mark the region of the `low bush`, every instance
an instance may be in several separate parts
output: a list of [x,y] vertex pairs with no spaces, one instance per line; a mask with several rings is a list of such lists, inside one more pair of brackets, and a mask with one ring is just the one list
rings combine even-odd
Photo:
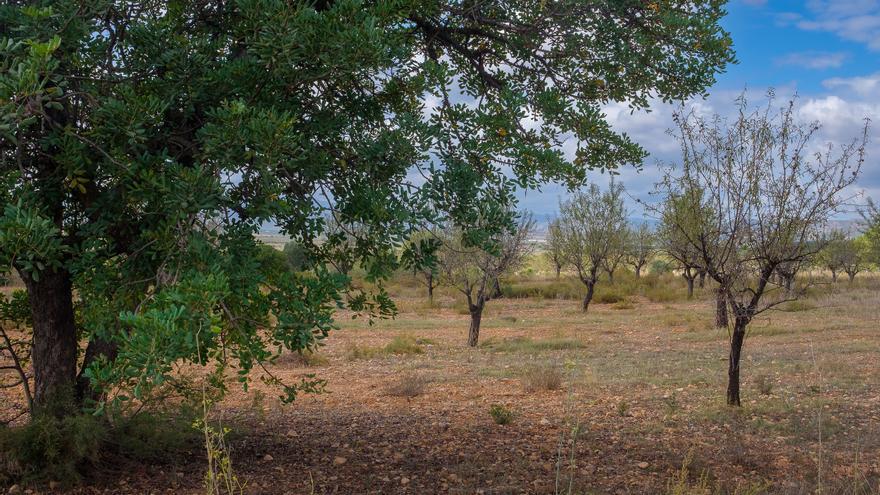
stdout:
[[513,412],[505,406],[499,404],[495,404],[490,407],[489,413],[495,423],[499,425],[506,425],[512,422],[513,416]]
[[38,415],[26,425],[13,427],[0,427],[0,486],[20,483],[25,484],[55,482],[66,488],[77,484],[84,475],[99,467],[106,467],[107,462],[119,463],[129,461],[157,463],[165,462],[197,445],[200,433],[192,428],[193,411],[190,405],[178,405],[159,413],[141,413],[133,416],[116,418],[111,422],[105,417],[88,414],[80,414],[60,417],[49,414]]

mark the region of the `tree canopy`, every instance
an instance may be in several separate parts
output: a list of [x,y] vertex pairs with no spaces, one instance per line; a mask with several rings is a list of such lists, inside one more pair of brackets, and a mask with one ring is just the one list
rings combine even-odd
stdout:
[[[295,3],[273,0],[145,2],[41,0],[0,5],[0,175],[3,213],[0,219],[0,266],[13,266],[25,282],[32,311],[36,403],[43,407],[75,387],[79,400],[143,399],[157,386],[171,383],[176,362],[233,366],[244,384],[253,368],[271,360],[282,349],[311,348],[333,328],[332,312],[342,306],[379,315],[394,312],[390,299],[381,291],[369,294],[351,289],[348,276],[326,266],[339,256],[361,267],[370,281],[379,281],[399,265],[398,251],[411,231],[441,217],[462,227],[466,244],[476,245],[513,226],[514,187],[532,188],[553,180],[575,188],[585,182],[588,170],[641,162],[645,151],[607,123],[600,105],[625,100],[635,108],[647,106],[650,96],[672,101],[701,94],[732,59],[731,40],[718,23],[724,13],[722,1],[611,2],[518,0],[473,3],[430,0],[322,0]],[[314,269],[267,279],[258,269],[259,250],[252,234],[271,222],[303,247]],[[328,233],[330,216],[337,226],[358,225],[357,231]],[[577,144],[573,156],[565,156],[558,145],[570,138]],[[310,384],[284,384],[286,399]]]

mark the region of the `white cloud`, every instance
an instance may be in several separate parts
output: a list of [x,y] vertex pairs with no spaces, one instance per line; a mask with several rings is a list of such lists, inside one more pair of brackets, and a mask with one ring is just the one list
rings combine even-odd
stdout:
[[880,0],[810,0],[807,4],[809,16],[789,13],[781,15],[778,19],[785,24],[793,24],[804,30],[830,32],[846,40],[865,44],[871,50],[880,51]]
[[871,75],[846,78],[839,77],[828,79],[822,82],[823,86],[829,89],[842,89],[856,94],[862,97],[868,97],[880,93],[880,72]]
[[842,52],[832,52],[809,51],[803,52],[790,53],[775,60],[777,65],[786,65],[797,66],[809,69],[817,70],[821,70],[840,67],[849,58],[849,54]]

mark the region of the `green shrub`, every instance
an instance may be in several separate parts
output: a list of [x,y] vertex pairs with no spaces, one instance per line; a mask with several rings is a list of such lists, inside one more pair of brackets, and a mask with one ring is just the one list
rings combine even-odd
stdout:
[[489,412],[495,423],[499,425],[506,425],[512,422],[513,416],[513,412],[505,406],[499,404],[495,404],[490,407]]
[[95,416],[83,414],[59,418],[53,415],[43,414],[36,417],[25,426],[0,429],[0,485],[21,482],[56,481],[68,486],[79,481],[81,474],[86,468],[96,465],[101,459],[102,446],[108,437],[108,426]]
[[626,300],[626,296],[615,287],[605,288],[601,286],[597,286],[597,290],[592,301],[599,304],[612,304],[624,301]]
[[158,413],[143,413],[109,422],[106,418],[88,414],[59,417],[47,414],[40,415],[24,426],[0,427],[0,486],[16,483],[36,483],[52,481],[68,486],[78,483],[83,475],[108,461],[133,460],[139,462],[159,463],[168,461],[175,455],[191,449],[199,442],[199,432],[192,428],[193,412],[190,405],[174,405],[175,410]]

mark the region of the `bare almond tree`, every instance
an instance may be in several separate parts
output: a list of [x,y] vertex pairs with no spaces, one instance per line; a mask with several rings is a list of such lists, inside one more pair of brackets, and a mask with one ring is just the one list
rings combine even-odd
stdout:
[[582,311],[587,312],[595,290],[595,286],[599,279],[599,272],[615,248],[616,239],[620,239],[626,228],[626,212],[623,202],[623,185],[612,182],[607,191],[602,193],[597,185],[591,184],[587,189],[573,193],[569,199],[560,203],[560,234],[563,240],[563,249],[567,264],[573,266],[580,280],[586,287],[587,291],[582,304]]
[[806,286],[787,292],[773,275],[780,266],[791,263],[802,264],[814,258],[822,247],[819,235],[830,217],[842,208],[846,188],[854,183],[862,166],[868,129],[867,122],[861,136],[842,146],[829,145],[819,148],[814,144],[818,123],[803,124],[797,121],[794,100],[777,110],[771,93],[766,107],[751,110],[744,96],[740,98],[736,118],[729,120],[719,116],[705,118],[693,112],[678,111],[674,117],[678,128],[675,135],[682,147],[682,167],[676,173],[669,171],[661,185],[669,195],[677,194],[693,209],[711,212],[695,231],[679,227],[679,232],[699,253],[708,275],[720,285],[728,301],[734,322],[730,335],[727,399],[729,405],[740,405],[740,361],[747,327],[755,316],[783,302],[795,299],[803,293]]
[[511,232],[504,232],[492,240],[492,246],[467,246],[459,229],[450,229],[443,237],[443,245],[438,252],[437,261],[437,268],[444,283],[459,290],[466,298],[471,319],[468,337],[468,346],[475,347],[478,343],[482,314],[486,304],[495,292],[494,280],[521,267],[527,257],[531,254],[532,246],[527,240],[534,229],[535,223],[531,215],[526,213],[520,215],[516,228]]

